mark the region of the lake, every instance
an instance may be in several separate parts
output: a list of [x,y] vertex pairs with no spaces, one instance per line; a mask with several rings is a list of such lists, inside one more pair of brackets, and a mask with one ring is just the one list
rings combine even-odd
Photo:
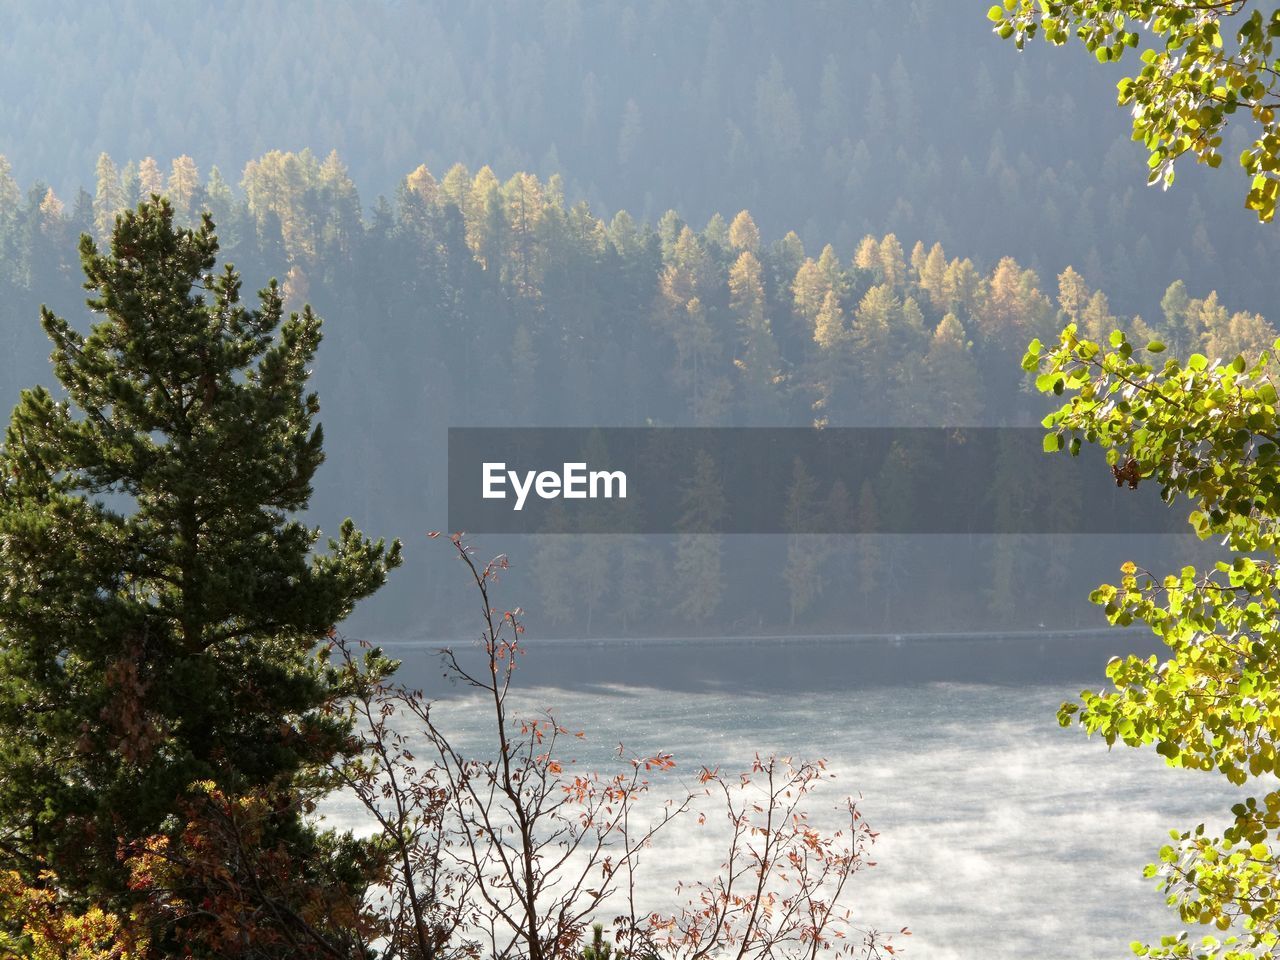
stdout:
[[[1084,687],[1097,685],[1108,655],[1155,649],[1139,633],[1108,633],[900,638],[708,639],[677,641],[528,641],[514,713],[550,707],[567,727],[586,730],[590,738],[577,754],[585,765],[605,766],[620,741],[632,752],[669,749],[687,775],[703,764],[744,769],[756,751],[827,758],[839,781],[816,798],[812,809],[828,810],[844,794],[861,795],[860,809],[880,836],[873,850],[877,865],[856,877],[851,903],[861,923],[886,929],[910,926],[905,955],[936,960],[1129,957],[1128,942],[1177,930],[1176,918],[1141,872],[1174,827],[1220,822],[1239,794],[1219,776],[1167,768],[1153,750],[1107,749],[1105,743],[1056,724],[1056,707]],[[424,644],[388,645],[404,662],[404,678],[442,698],[434,713],[469,747],[484,743],[483,704],[438,681],[437,662]],[[691,822],[665,835],[644,867],[659,898],[680,880],[715,867],[715,849]],[[337,800],[328,809],[340,823],[355,823],[356,811]]]

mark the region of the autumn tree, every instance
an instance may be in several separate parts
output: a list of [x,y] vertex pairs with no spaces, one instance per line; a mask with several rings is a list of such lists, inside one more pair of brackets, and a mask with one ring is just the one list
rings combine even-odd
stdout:
[[[351,681],[363,760],[340,767],[339,775],[371,817],[378,836],[391,852],[380,905],[383,960],[461,960],[482,955],[501,960],[606,960],[610,957],[669,957],[684,960],[731,955],[766,960],[794,957],[845,956],[872,960],[895,954],[895,937],[856,924],[848,904],[855,875],[873,865],[868,853],[876,838],[850,797],[839,803],[837,830],[822,829],[810,820],[813,795],[835,779],[824,763],[757,754],[740,774],[703,766],[681,777],[676,757],[660,749],[633,756],[620,744],[611,763],[587,766],[578,750],[589,735],[553,709],[526,705],[518,697],[519,667],[528,656],[522,610],[497,606],[497,582],[510,566],[505,555],[481,562],[459,534],[450,539],[478,594],[482,625],[477,648],[441,650],[446,676],[480,699],[483,737],[456,738],[446,721],[449,707],[388,680],[382,651],[334,636],[332,661]],[[701,833],[699,849],[715,851],[715,860],[679,885],[675,909],[657,909],[648,864],[660,861],[671,825],[682,820]]]
[[[0,491],[0,635],[0,868],[56,890],[71,906],[126,910],[146,895],[131,887],[122,858],[143,841],[181,837],[197,782],[232,796],[267,790],[280,799],[262,828],[261,843],[292,852],[299,879],[324,870],[331,844],[305,822],[296,798],[332,759],[347,750],[347,723],[322,708],[341,692],[316,656],[322,641],[358,600],[376,591],[400,559],[399,545],[367,540],[348,520],[326,552],[314,550],[320,533],[294,517],[307,505],[323,453],[317,399],[305,386],[320,338],[320,320],[307,308],[287,318],[275,282],[263,289],[254,308],[241,302],[241,280],[231,267],[215,273],[218,243],[208,216],[194,229],[177,228],[170,204],[147,201],[116,222],[107,251],[84,235],[79,248],[94,320],[86,334],[47,309],[41,313],[62,395],[37,387],[24,392],[7,428]],[[182,940],[180,926],[155,935]]]

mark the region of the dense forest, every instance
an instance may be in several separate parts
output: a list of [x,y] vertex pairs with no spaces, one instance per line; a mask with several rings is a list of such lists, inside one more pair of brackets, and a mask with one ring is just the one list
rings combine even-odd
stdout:
[[[60,13],[16,2],[0,4],[0,151],[11,155],[20,181],[47,180],[69,203],[100,151],[122,158],[193,156],[230,176],[270,149],[338,149],[367,196],[393,195],[399,179],[424,160],[434,171],[490,165],[503,182],[519,171],[561,176],[567,205],[586,198],[596,211],[624,209],[652,224],[670,207],[694,225],[745,206],[768,237],[794,230],[814,256],[828,241],[850,258],[863,235],[895,233],[908,252],[921,239],[994,266],[1007,253],[1049,279],[1070,262],[1122,312],[1156,316],[1160,292],[1179,277],[1193,290],[1228,289],[1238,308],[1268,310],[1280,240],[1250,220],[1231,181],[1188,166],[1170,192],[1143,189],[1145,153],[1129,140],[1129,116],[1106,106],[1119,73],[1082,50],[1003,50],[982,15],[986,5],[927,0],[777,5],[762,0],[673,2],[414,3],[366,0],[313,16],[298,2],[167,5],[163,10],[137,1]],[[1244,129],[1228,131],[1224,154],[1235,157]]]
[[[849,250],[808,249],[795,231],[766,237],[746,210],[691,226],[672,210],[651,224],[622,211],[607,217],[566,199],[561,179],[453,167],[437,177],[423,164],[403,178],[393,196],[365,205],[341,157],[273,151],[249,162],[237,177],[200,169],[190,156],[121,162],[101,154],[93,186],[65,199],[41,182],[22,188],[0,162],[0,327],[7,337],[1,387],[6,397],[47,376],[47,344],[34,319],[42,301],[73,317],[84,315],[74,259],[77,234],[107,235],[119,211],[152,193],[166,194],[187,223],[208,210],[218,225],[224,255],[255,285],[280,277],[289,306],[310,302],[327,322],[315,374],[331,456],[313,502],[313,516],[331,531],[347,512],[371,528],[408,537],[410,566],[358,623],[374,634],[451,630],[453,606],[426,564],[414,564],[413,537],[444,524],[445,429],[457,425],[1032,425],[1046,409],[1018,364],[1027,343],[1074,321],[1095,338],[1121,328],[1137,339],[1160,338],[1181,355],[1255,353],[1276,339],[1269,321],[1177,280],[1167,288],[1156,317],[1117,316],[1105,294],[1069,265],[1045,278],[1008,256],[983,266],[934,244],[867,235]],[[1088,623],[1075,598],[1129,542],[1107,537],[734,537],[648,538],[597,535],[511,538],[519,588],[550,631],[595,633],[756,631],[923,630]],[[860,490],[795,490],[830,509],[871,512],[893,491],[864,484]],[[1021,478],[992,470],[1008,501],[1028,496]],[[1193,543],[1150,541],[1149,550],[1187,553]],[[925,576],[935,588],[922,600],[913,587]],[[1048,554],[1047,573],[1028,559]]]

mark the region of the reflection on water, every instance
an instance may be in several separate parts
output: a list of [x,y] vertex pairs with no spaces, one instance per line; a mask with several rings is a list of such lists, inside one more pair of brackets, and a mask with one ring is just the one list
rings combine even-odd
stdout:
[[[591,736],[578,755],[584,764],[606,765],[620,740],[632,751],[671,749],[686,772],[705,764],[740,768],[758,751],[828,758],[844,793],[861,794],[864,814],[881,835],[874,851],[878,866],[857,878],[855,910],[864,922],[884,928],[912,927],[907,955],[938,960],[1122,957],[1129,941],[1175,930],[1175,918],[1141,872],[1173,827],[1218,820],[1238,795],[1221,777],[1166,768],[1153,751],[1116,750],[1056,725],[1054,714],[1130,636],[1087,639],[1093,671],[1053,670],[1085,651],[1051,654],[1013,640],[941,641],[912,650],[917,640],[847,643],[836,641],[629,645],[617,648],[588,644],[530,645],[516,712],[553,707],[562,722]],[[714,863],[708,840],[690,822],[668,835],[646,864],[652,889],[661,892]],[[435,710],[469,746],[483,744],[483,708],[478,700],[454,695]],[[437,673],[423,651],[403,649],[406,678]],[[329,812],[338,822],[352,823],[357,811],[338,801]],[[983,676],[1006,680],[1030,671],[1040,683],[977,682]],[[948,668],[959,676],[948,680],[937,675]]]

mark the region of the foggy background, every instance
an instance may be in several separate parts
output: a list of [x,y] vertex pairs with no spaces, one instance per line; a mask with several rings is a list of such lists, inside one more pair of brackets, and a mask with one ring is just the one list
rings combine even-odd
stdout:
[[[409,563],[353,620],[352,631],[377,638],[448,634],[468,624],[471,610],[451,558],[423,536],[444,524],[444,430],[451,425],[1035,424],[1047,409],[1016,366],[1025,342],[1076,318],[1088,329],[1156,333],[1180,351],[1250,349],[1275,337],[1267,319],[1279,240],[1243,210],[1244,179],[1183,168],[1172,192],[1144,189],[1145,157],[1113,101],[1116,67],[1102,68],[1080,49],[1015,51],[991,36],[981,3],[581,2],[475,4],[372,2],[316,7],[303,3],[46,6],[0,3],[0,150],[12,168],[0,184],[0,396],[51,378],[37,305],[83,318],[74,237],[155,186],[172,194],[188,221],[208,207],[249,292],[276,276],[327,320],[316,375],[329,458],[319,475],[312,516],[329,531],[349,514],[369,533],[405,538]],[[1130,557],[1159,571],[1205,553],[1186,537],[1142,542],[1105,536],[1042,538],[642,539],[597,537],[486,538],[479,549],[513,556],[503,602],[523,605],[545,635],[889,632],[1090,627],[1102,622],[1085,595]],[[758,230],[757,277],[734,272],[747,245],[730,228],[743,209]],[[824,291],[834,292],[838,339],[819,343]],[[880,508],[860,490],[820,490],[852,510]],[[993,480],[1017,498],[1021,479],[994,471]],[[766,326],[774,355],[749,354]],[[1058,277],[1071,264],[1077,284],[1069,292]]]

